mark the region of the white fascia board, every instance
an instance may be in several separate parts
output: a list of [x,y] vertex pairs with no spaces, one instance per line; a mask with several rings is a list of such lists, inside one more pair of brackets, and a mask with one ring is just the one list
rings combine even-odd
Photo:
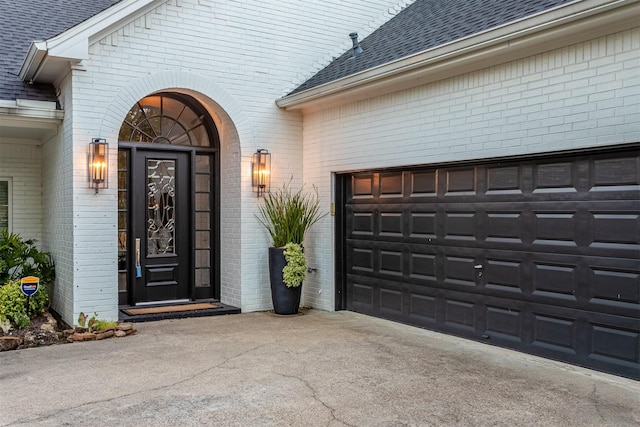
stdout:
[[15,126],[19,122],[30,121],[44,123],[58,124],[64,119],[64,111],[56,109],[56,102],[25,100],[18,99],[14,101],[4,100],[0,101],[0,121],[10,119]]
[[99,13],[62,33],[47,40],[32,42],[26,57],[21,67],[19,74],[20,78],[25,81],[37,81],[42,69],[50,63],[58,62],[62,59],[66,61],[79,62],[89,57],[89,45],[98,35],[107,33],[111,31],[123,22],[129,22],[166,0],[124,0]]
[[640,16],[639,0],[578,0],[550,10],[442,45],[291,95],[275,100],[278,106],[285,109],[311,111],[340,105],[416,86],[450,76],[478,69],[552,49],[564,45],[599,36],[596,32],[589,32],[593,28],[600,28],[607,25],[620,31],[638,24]]

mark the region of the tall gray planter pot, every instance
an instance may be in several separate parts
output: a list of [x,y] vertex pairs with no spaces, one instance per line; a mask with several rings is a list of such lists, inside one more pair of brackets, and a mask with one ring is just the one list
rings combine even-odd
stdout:
[[295,287],[287,287],[283,280],[283,275],[282,271],[286,264],[286,260],[284,254],[284,248],[269,247],[269,260],[270,278],[272,299],[274,310],[276,314],[287,315],[297,314],[300,304],[302,285]]

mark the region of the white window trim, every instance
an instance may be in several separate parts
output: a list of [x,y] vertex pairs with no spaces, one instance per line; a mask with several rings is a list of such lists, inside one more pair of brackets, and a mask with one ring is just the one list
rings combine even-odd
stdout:
[[8,182],[8,231],[12,232],[12,178],[0,176],[0,181]]

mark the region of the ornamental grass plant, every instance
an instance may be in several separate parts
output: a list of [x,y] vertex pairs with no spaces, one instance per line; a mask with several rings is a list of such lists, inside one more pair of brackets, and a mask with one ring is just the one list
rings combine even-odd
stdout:
[[265,194],[264,203],[260,208],[258,219],[268,231],[272,239],[274,247],[283,248],[289,243],[294,243],[302,246],[305,234],[310,228],[328,213],[320,214],[318,190],[314,185],[314,192],[304,192],[304,186],[297,191],[291,190],[291,179],[281,187],[270,193]]

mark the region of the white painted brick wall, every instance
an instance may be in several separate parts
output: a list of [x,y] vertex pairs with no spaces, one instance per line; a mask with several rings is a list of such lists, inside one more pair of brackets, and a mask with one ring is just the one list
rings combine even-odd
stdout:
[[25,239],[37,239],[40,246],[42,239],[42,224],[43,218],[42,195],[42,178],[41,174],[42,162],[42,150],[37,141],[28,141],[20,142],[3,140],[0,136],[0,178],[11,178],[12,194],[10,202],[10,208],[12,215],[12,222],[11,231],[19,234]]
[[42,146],[44,160],[42,164],[43,190],[42,201],[45,214],[43,220],[43,239],[47,248],[51,252],[56,268],[56,277],[54,289],[53,308],[62,316],[64,321],[70,325],[74,323],[74,292],[73,279],[74,275],[73,260],[74,253],[73,242],[73,210],[72,150],[70,144],[65,143],[71,136],[73,107],[70,79],[66,78],[59,86],[61,94],[59,100],[65,112],[65,120],[59,128],[58,134]]
[[[328,206],[332,198],[331,173],[348,170],[424,164],[610,145],[640,141],[640,28],[583,43],[393,94],[306,115],[304,119],[304,180],[319,186],[324,206]],[[334,255],[333,222],[328,218],[313,230],[308,243],[311,264],[320,266],[319,274],[306,282],[305,302],[315,307],[330,310],[334,307],[333,259]]]
[[195,0],[172,0],[91,45],[89,59],[83,62],[84,70],[73,70],[73,123],[65,143],[73,148],[73,185],[74,317],[81,311],[97,311],[104,318],[116,317],[116,213],[115,156],[111,160],[111,188],[97,195],[86,189],[86,147],[91,136],[105,137],[114,149],[118,130],[127,111],[141,98],[156,91],[173,90],[193,95],[209,109],[221,133],[221,252],[221,301],[240,306],[244,312],[271,308],[267,268],[268,237],[255,218],[258,202],[250,187],[251,154],[258,148],[268,148],[273,154],[273,185],[279,185],[292,176],[298,186],[302,181],[302,124],[300,114],[279,110],[273,101],[287,93],[350,47],[349,33],[357,30],[362,38],[411,2],[406,0],[300,1],[294,0],[266,1],[206,2]]

